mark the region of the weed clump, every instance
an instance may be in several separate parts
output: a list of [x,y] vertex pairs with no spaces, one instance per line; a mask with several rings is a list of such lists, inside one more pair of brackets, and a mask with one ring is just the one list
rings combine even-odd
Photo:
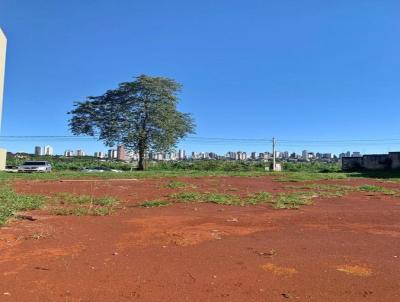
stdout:
[[170,205],[170,203],[166,201],[148,201],[144,203],[139,206],[140,207],[144,208],[148,208],[159,207],[166,206]]
[[[93,196],[83,195],[76,195],[68,193],[58,193],[53,200],[53,204],[58,205],[50,211],[52,213],[56,215],[63,215],[86,216],[104,216],[112,214],[115,210],[115,206],[118,204],[118,200],[112,197],[104,197],[98,198]],[[63,205],[63,207],[59,207],[57,206]]]
[[32,210],[40,208],[44,203],[46,197],[40,196],[26,195],[17,193],[8,186],[3,183],[0,187],[0,225],[6,224],[7,220],[15,216],[18,212],[23,211]]

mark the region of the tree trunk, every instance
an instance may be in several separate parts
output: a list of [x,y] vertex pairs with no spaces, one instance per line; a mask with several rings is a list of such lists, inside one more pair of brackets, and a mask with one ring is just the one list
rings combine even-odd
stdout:
[[145,170],[144,159],[145,161],[145,152],[144,148],[139,148],[139,155],[138,170],[143,171]]

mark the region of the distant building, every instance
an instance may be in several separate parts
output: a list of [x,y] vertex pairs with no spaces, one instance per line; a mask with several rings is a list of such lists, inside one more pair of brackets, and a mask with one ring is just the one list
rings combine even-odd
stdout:
[[287,151],[282,152],[282,156],[281,154],[282,159],[288,159],[289,157],[289,152]]
[[184,160],[186,157],[185,150],[179,150],[178,153],[178,160]]
[[80,157],[85,156],[85,152],[82,150],[76,150],[76,156]]
[[43,155],[43,151],[41,146],[35,146],[34,151],[34,155],[39,156]]
[[101,152],[94,152],[94,157],[99,158],[105,158],[105,153],[100,151]]
[[117,159],[117,154],[118,156],[117,150],[113,149],[109,149],[108,152],[108,158],[111,159]]
[[124,145],[121,145],[117,146],[117,159],[120,161],[125,161],[126,159],[126,153]]
[[361,157],[362,156],[360,152],[353,152],[352,155],[352,157]]
[[44,148],[44,155],[51,156],[52,156],[54,152],[53,147],[49,146],[51,145],[46,145]]
[[73,150],[67,150],[65,151],[64,152],[64,156],[67,157],[73,157],[75,155]]
[[308,155],[308,151],[307,150],[303,150],[302,153],[302,159],[304,160],[308,160],[309,159]]

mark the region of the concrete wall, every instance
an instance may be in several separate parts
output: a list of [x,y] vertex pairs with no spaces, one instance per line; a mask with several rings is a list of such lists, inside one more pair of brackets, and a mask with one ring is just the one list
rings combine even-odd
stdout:
[[391,161],[388,155],[384,154],[375,154],[373,155],[364,155],[363,158],[363,163],[362,167],[367,170],[387,170],[391,169]]
[[6,38],[0,27],[0,129],[1,127],[2,116],[3,102],[3,96],[4,84],[5,70],[6,50],[7,42]]
[[385,154],[365,155],[362,157],[342,157],[342,170],[346,171],[365,170],[383,170],[400,169],[400,152],[390,152],[389,154]]
[[342,170],[346,171],[350,171],[359,170],[363,169],[363,157],[342,157]]
[[391,161],[391,169],[400,169],[400,152],[389,152],[389,157]]

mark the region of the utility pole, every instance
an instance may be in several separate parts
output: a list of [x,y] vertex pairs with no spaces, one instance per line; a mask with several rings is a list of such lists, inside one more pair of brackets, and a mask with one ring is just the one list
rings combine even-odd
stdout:
[[273,159],[273,163],[272,170],[275,171],[276,167],[276,156],[275,147],[276,143],[275,138],[274,136],[272,139],[272,147]]

